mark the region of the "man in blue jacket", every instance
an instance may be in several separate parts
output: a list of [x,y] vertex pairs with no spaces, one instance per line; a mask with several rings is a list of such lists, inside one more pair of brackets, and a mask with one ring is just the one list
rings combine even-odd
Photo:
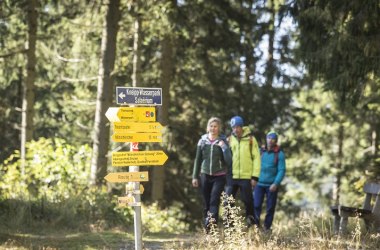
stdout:
[[283,152],[277,144],[278,136],[276,132],[271,131],[267,134],[266,139],[266,147],[262,149],[261,156],[261,166],[258,184],[256,186],[254,190],[254,209],[255,221],[258,227],[260,224],[260,216],[265,195],[266,197],[266,215],[264,221],[264,231],[270,231],[272,224],[274,216],[277,199],[278,191],[279,186],[283,179],[284,178],[286,169],[285,156]]

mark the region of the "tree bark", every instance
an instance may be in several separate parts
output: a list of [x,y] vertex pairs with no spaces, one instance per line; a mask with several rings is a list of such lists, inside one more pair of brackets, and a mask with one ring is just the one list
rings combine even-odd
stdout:
[[[159,109],[158,115],[158,120],[166,129],[169,122],[169,117],[168,113],[169,107],[170,93],[169,95],[170,83],[173,78],[174,65],[173,62],[173,43],[170,34],[166,34],[163,38],[161,42],[162,57],[161,60],[161,70],[160,83],[162,90],[162,105]],[[162,201],[164,197],[165,177],[165,171],[164,167],[156,167],[153,169],[152,190],[151,197],[153,201]],[[167,131],[167,129],[164,130]]]
[[338,205],[340,201],[341,178],[342,174],[343,166],[343,160],[344,154],[343,154],[344,134],[344,126],[342,121],[341,121],[339,126],[338,135],[338,152],[337,159],[335,165],[335,166],[337,170],[336,181],[334,185],[334,189],[333,200],[335,201],[335,205]]
[[269,35],[268,42],[268,57],[266,69],[266,84],[272,86],[274,81],[275,70],[276,70],[274,58],[273,59],[274,51],[275,30],[275,20],[276,14],[275,3],[273,0],[268,2],[269,6],[269,7],[271,19],[270,19],[268,35]]
[[103,31],[101,49],[101,58],[99,67],[96,108],[94,128],[93,149],[91,164],[90,180],[92,185],[101,185],[104,181],[104,177],[107,171],[107,156],[109,145],[109,140],[110,134],[109,125],[105,114],[107,110],[112,103],[113,91],[114,90],[112,73],[114,68],[116,53],[117,34],[119,29],[119,22],[121,14],[120,11],[120,0],[110,0],[108,3],[108,7],[105,19],[105,25]]
[[23,174],[25,170],[26,148],[26,144],[33,139],[33,135],[34,125],[33,121],[34,119],[34,109],[35,95],[34,91],[35,85],[36,71],[35,67],[36,63],[36,49],[38,17],[37,8],[37,0],[29,0],[27,8],[28,32],[28,42],[26,54],[26,58],[27,62],[26,67],[27,73],[24,85],[23,86],[22,116],[21,133],[21,159],[22,163],[21,170]]
[[132,82],[132,86],[135,87],[141,85],[141,18],[140,16],[137,12],[136,15],[134,25],[134,34],[133,55],[133,65]]

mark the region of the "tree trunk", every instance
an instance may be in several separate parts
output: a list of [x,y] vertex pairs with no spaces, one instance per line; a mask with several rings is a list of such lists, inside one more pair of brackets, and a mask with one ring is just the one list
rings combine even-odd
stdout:
[[271,19],[270,19],[268,35],[269,35],[268,42],[268,57],[266,69],[266,84],[272,86],[274,81],[275,69],[276,71],[275,62],[273,57],[274,51],[275,30],[275,20],[276,14],[275,3],[273,0],[268,2],[269,6],[268,8],[270,12]]
[[141,18],[140,16],[137,12],[136,15],[134,25],[134,34],[133,55],[133,65],[132,82],[132,86],[135,87],[141,85]]
[[334,189],[333,200],[335,201],[335,205],[338,205],[340,201],[340,196],[341,180],[343,164],[342,165],[344,155],[343,153],[344,133],[344,126],[342,121],[341,121],[339,126],[338,135],[338,152],[337,159],[335,165],[335,166],[337,170],[336,180]]
[[108,3],[108,7],[105,19],[105,25],[103,31],[101,49],[101,56],[99,68],[98,81],[96,108],[94,128],[93,149],[91,164],[91,172],[90,174],[91,184],[96,185],[100,185],[103,183],[107,170],[107,156],[109,145],[110,132],[105,113],[112,103],[113,91],[114,91],[112,73],[114,68],[116,53],[117,34],[119,29],[119,22],[121,14],[120,11],[120,0],[110,0]]
[[27,63],[26,67],[27,71],[27,75],[23,87],[22,116],[21,133],[21,157],[22,163],[21,170],[23,174],[25,170],[26,148],[26,143],[33,139],[33,132],[34,126],[33,122],[34,116],[34,111],[35,93],[34,93],[36,73],[35,67],[36,63],[36,54],[37,28],[37,22],[38,14],[36,9],[37,7],[37,0],[30,0],[27,7],[28,33],[28,42],[26,56]]
[[[158,115],[158,120],[165,128],[169,122],[169,118],[168,113],[169,107],[170,93],[169,95],[170,83],[173,78],[174,65],[173,62],[173,44],[170,34],[166,34],[161,42],[162,57],[161,60],[161,73],[160,82],[162,90],[162,105],[159,109]],[[153,201],[162,201],[164,197],[165,177],[165,171],[164,167],[158,167],[153,168],[152,190],[151,197]]]

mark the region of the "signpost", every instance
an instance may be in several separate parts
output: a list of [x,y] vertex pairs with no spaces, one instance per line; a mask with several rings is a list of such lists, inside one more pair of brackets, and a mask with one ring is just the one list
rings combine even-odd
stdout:
[[156,120],[156,114],[155,107],[110,107],[105,114],[109,121],[114,122],[155,122]]
[[162,142],[162,133],[114,133],[112,136],[112,140],[115,142]]
[[141,206],[141,202],[137,202],[135,201],[135,197],[133,196],[126,196],[124,197],[118,197],[118,203],[119,207],[124,207],[128,205],[131,206]]
[[116,133],[124,133],[129,132],[142,133],[146,132],[147,133],[160,133],[163,127],[160,123],[156,122],[142,123],[144,122],[114,122],[113,125],[113,131]]
[[116,103],[122,105],[132,105],[153,106],[162,105],[162,89],[160,88],[149,88],[127,87],[116,87]]
[[113,152],[112,155],[112,166],[117,167],[132,165],[138,166],[149,165],[163,165],[169,157],[162,151],[140,151],[138,152]]
[[104,178],[109,182],[114,183],[133,182],[144,182],[149,181],[148,172],[146,171],[144,172],[121,172],[111,173],[107,174]]
[[132,183],[127,183],[126,186],[126,192],[127,196],[129,194],[143,194],[144,190],[144,188],[142,184],[139,184],[139,189],[137,189],[136,191],[134,183],[135,184],[136,183],[130,182]]
[[118,142],[130,142],[130,152],[113,152],[112,157],[112,166],[123,167],[129,166],[129,172],[122,172],[110,173],[104,178],[108,181],[114,183],[126,183],[126,197],[118,197],[118,202],[119,206],[134,206],[135,250],[142,250],[141,213],[141,195],[144,189],[140,182],[149,181],[148,172],[139,172],[139,165],[163,165],[169,157],[162,151],[146,151],[139,152],[138,142],[162,142],[162,125],[156,121],[156,111],[155,107],[145,107],[148,106],[155,106],[162,105],[162,88],[116,87],[116,103],[120,105],[145,106],[143,107],[110,107],[105,114],[108,119],[113,125],[114,133],[112,136],[113,141]]

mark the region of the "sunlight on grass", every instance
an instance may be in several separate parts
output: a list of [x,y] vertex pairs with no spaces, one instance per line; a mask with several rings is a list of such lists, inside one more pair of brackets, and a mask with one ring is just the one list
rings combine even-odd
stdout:
[[224,207],[222,215],[223,221],[223,226],[221,225],[212,227],[208,233],[198,232],[193,242],[182,242],[178,244],[168,244],[165,249],[173,249],[192,250],[205,249],[209,250],[242,249],[317,249],[328,249],[379,249],[380,243],[380,233],[371,233],[367,232],[361,220],[357,218],[351,222],[349,233],[344,235],[334,235],[332,227],[332,218],[330,214],[317,213],[313,212],[303,213],[292,221],[276,223],[272,232],[267,232],[255,227],[247,228],[240,214],[240,207],[234,205],[234,201],[228,198],[228,204]]
[[[146,231],[143,235],[143,250],[158,249],[183,250],[200,250],[205,249],[209,250],[262,249],[313,249],[317,250],[338,249],[379,249],[380,243],[380,233],[368,233],[362,220],[356,217],[349,221],[348,233],[343,235],[335,235],[333,231],[331,214],[311,212],[303,212],[298,217],[291,219],[278,215],[273,226],[273,231],[267,232],[255,227],[248,228],[241,214],[241,209],[231,197],[223,197],[225,204],[221,210],[221,223],[212,225],[207,234],[203,231],[193,232],[185,231],[183,225],[178,225],[178,218],[173,218],[169,221],[175,225],[163,224],[161,232],[158,223],[154,224],[155,232]],[[5,249],[83,249],[91,250],[96,249],[135,249],[134,230],[126,232],[116,229],[105,231],[91,231],[85,232],[56,230],[58,231],[46,231],[37,234],[14,232],[10,232],[3,228],[0,232],[0,250]],[[161,213],[155,204],[155,210],[148,211],[152,214],[150,218],[154,218],[161,222],[161,218],[166,218],[173,215],[166,210]]]

